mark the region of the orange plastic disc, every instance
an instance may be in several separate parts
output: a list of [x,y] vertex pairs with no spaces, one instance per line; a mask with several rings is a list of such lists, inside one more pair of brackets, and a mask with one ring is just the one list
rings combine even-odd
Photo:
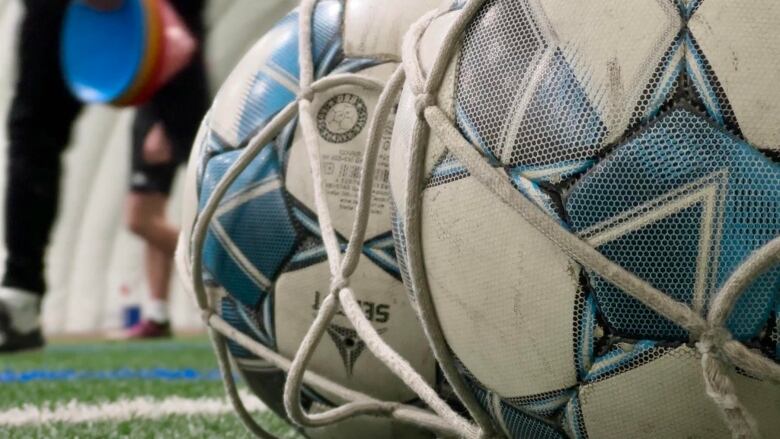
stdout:
[[161,39],[159,55],[151,76],[143,88],[131,102],[131,104],[139,104],[148,100],[174,76],[188,64],[198,45],[189,30],[171,4],[166,0],[154,0],[161,21],[160,34]]
[[121,97],[112,102],[114,105],[123,106],[134,105],[153,80],[161,60],[164,42],[163,39],[163,25],[159,5],[159,0],[142,0],[143,6],[146,17],[148,30],[146,40],[146,45],[143,62],[140,67],[132,84]]

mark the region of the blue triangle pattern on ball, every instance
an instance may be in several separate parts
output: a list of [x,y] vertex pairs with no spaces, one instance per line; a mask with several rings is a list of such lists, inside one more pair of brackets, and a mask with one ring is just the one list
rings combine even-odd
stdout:
[[[573,229],[606,256],[702,314],[706,312],[710,298],[744,259],[780,233],[780,167],[748,144],[711,123],[709,118],[688,107],[677,106],[640,131],[636,136],[618,147],[575,184],[566,202],[566,207]],[[688,335],[686,331],[659,315],[595,274],[591,279],[600,311],[617,334],[634,338],[685,341]],[[739,300],[727,323],[737,339],[746,340],[757,335],[769,319],[780,279],[780,268],[758,277]]]

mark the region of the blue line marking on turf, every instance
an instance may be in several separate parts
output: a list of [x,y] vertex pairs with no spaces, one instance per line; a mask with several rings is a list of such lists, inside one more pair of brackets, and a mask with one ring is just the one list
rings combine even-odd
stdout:
[[11,369],[0,370],[0,383],[19,383],[65,381],[98,380],[110,381],[123,380],[147,380],[170,381],[217,381],[221,379],[219,370],[215,369],[209,370],[199,370],[191,368],[173,369],[161,368],[139,369],[121,368],[123,369],[89,371],[70,369],[53,370],[41,369],[18,371]]
[[190,342],[182,342],[178,341],[170,342],[161,341],[152,343],[119,343],[97,344],[58,344],[46,346],[44,353],[57,352],[74,352],[79,353],[94,352],[117,351],[165,351],[188,350],[211,350],[212,346],[207,342],[196,341]]

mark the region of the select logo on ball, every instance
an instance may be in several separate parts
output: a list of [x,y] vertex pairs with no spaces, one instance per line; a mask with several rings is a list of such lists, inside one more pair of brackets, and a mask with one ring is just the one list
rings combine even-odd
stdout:
[[322,138],[331,143],[345,143],[351,141],[360,134],[366,125],[368,116],[366,106],[364,102],[359,96],[349,93],[343,93],[332,97],[320,108],[317,117],[317,123],[319,132]]

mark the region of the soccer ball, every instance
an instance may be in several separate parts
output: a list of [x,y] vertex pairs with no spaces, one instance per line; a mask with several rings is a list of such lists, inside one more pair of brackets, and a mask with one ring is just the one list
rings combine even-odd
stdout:
[[[209,289],[219,297],[219,312],[222,318],[255,340],[292,360],[330,288],[330,272],[314,205],[313,183],[302,133],[295,120],[270,142],[231,186],[217,210],[206,237],[203,255],[187,255],[193,259],[202,257]],[[193,224],[218,183],[245,148],[249,139],[297,97],[299,77],[298,53],[299,17],[295,10],[255,44],[224,84],[203,124],[190,162],[182,242],[189,242]],[[366,239],[351,285],[366,316],[387,343],[395,349],[432,385],[436,379],[436,365],[401,281],[392,238],[387,177],[387,152],[391,132],[388,128],[378,164]],[[349,72],[385,82],[398,64],[388,61],[406,27],[430,5],[419,1],[395,14],[391,5],[374,2],[350,2],[324,0],[317,4],[313,18],[313,54],[317,77]],[[356,208],[362,158],[368,134],[368,123],[378,100],[379,90],[345,84],[316,94],[312,102],[318,132],[325,192],[336,232],[345,248]],[[313,356],[309,370],[344,386],[385,401],[416,403],[418,397],[374,357],[343,314],[336,315]],[[279,414],[284,415],[282,397],[285,375],[231,340],[228,349],[250,389]],[[307,430],[307,436],[320,438],[373,437],[431,437],[428,433],[377,418],[358,418],[330,427]],[[306,387],[303,397],[305,409],[314,412],[345,403],[322,389]],[[380,20],[366,18],[376,12],[386,12]]]
[[[417,55],[424,69],[430,69],[440,50],[449,49],[453,55],[435,100],[489,166],[524,196],[603,255],[705,317],[714,293],[750,254],[780,234],[780,75],[780,5],[773,1],[671,0],[632,2],[613,0],[490,0],[483,3],[453,47],[440,47],[465,2],[454,2],[452,10],[433,21],[422,38]],[[397,208],[398,259],[406,265],[408,247],[418,246],[423,270],[416,294],[428,294],[441,331],[468,387],[501,431],[514,438],[730,438],[729,428],[706,390],[695,335],[662,316],[600,276],[577,263],[488,188],[434,132],[423,143],[422,182],[419,193],[409,193],[411,133],[416,125],[414,93],[408,85],[402,93],[391,148],[391,189]],[[727,319],[727,328],[734,338],[771,361],[779,361],[780,267],[775,266],[750,284]],[[775,437],[780,429],[780,386],[732,367],[729,373],[739,399],[764,437]],[[419,239],[409,236],[407,218],[411,203],[418,203]]]

